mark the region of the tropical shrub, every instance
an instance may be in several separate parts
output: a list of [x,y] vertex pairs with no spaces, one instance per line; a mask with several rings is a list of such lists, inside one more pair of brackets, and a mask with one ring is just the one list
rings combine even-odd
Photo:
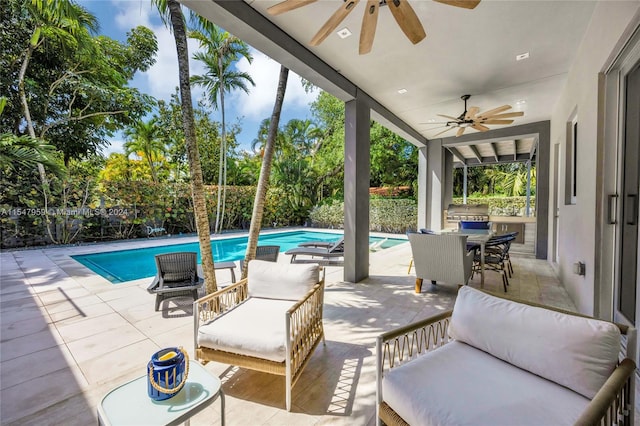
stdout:
[[[415,200],[411,199],[379,198],[370,199],[370,230],[375,231],[394,233],[404,233],[409,229],[414,229],[417,221],[417,204]],[[309,216],[312,226],[330,228],[344,228],[344,202],[334,202],[315,207],[311,212]]]
[[[522,215],[526,207],[526,197],[521,196],[507,197],[501,196],[503,197],[467,197],[467,204],[489,204],[489,215],[502,215],[506,216],[513,215]],[[530,209],[532,217],[535,213],[535,196],[530,197]],[[453,204],[463,204],[463,198],[455,197],[452,201]]]

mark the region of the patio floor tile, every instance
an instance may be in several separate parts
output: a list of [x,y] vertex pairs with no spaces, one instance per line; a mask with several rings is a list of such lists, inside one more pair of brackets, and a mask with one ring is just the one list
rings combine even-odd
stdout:
[[117,350],[128,346],[134,343],[145,340],[147,337],[134,327],[128,323],[120,327],[104,331],[100,333],[91,335],[84,338],[67,343],[67,345],[77,363],[81,364],[86,361],[112,353]]
[[59,325],[57,329],[66,342],[71,342],[86,337],[116,328],[127,325],[127,321],[120,315],[117,313],[111,313],[86,319],[69,324]]
[[119,378],[122,383],[142,375],[146,374],[146,366],[152,354],[161,349],[149,339],[145,339],[121,348],[105,353],[102,355],[80,363],[79,366],[87,380],[91,384],[101,384]]
[[0,411],[2,415],[2,424],[14,421],[48,407],[54,402],[62,401],[81,392],[87,388],[88,384],[77,366],[71,366],[33,379],[24,381],[16,385],[2,390],[2,397],[0,401]]
[[[146,365],[152,353],[164,347],[183,346],[193,355],[192,299],[176,298],[163,303],[159,312],[154,311],[154,297],[145,290],[151,278],[113,285],[70,258],[74,254],[167,244],[157,238],[133,242],[0,253],[0,314],[2,385],[0,423],[27,425],[54,424],[77,425],[96,424],[96,405],[110,389],[146,373]],[[375,337],[382,332],[452,308],[458,288],[425,284],[421,294],[414,293],[414,273],[407,274],[411,253],[408,243],[370,254],[370,277],[358,284],[342,282],[342,267],[325,267],[325,292],[324,321],[326,344],[318,346],[293,390],[293,413],[285,412],[284,378],[212,362],[204,367],[221,378],[227,398],[226,418],[228,425],[375,425]],[[576,310],[546,261],[514,257],[515,274],[510,281],[509,294]],[[217,401],[190,420],[192,425],[219,425],[220,405]],[[499,274],[487,272],[485,289],[503,293]],[[219,271],[219,284],[228,281],[228,271]],[[477,275],[469,285],[480,287]],[[288,262],[286,255],[279,261]]]
[[57,331],[52,327],[47,327],[47,329],[31,334],[4,341],[0,347],[0,359],[2,362],[43,350],[49,348],[55,347],[64,343],[64,341]]
[[64,345],[56,346],[15,358],[0,363],[1,375],[0,373],[1,381],[0,383],[2,390],[19,384],[51,373],[66,368],[74,362],[70,352]]

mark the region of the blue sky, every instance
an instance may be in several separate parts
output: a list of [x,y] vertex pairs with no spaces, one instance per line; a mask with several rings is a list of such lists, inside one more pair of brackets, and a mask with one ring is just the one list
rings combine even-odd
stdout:
[[[174,40],[172,35],[161,21],[157,12],[151,5],[151,0],[80,0],[78,1],[98,18],[100,25],[100,33],[118,40],[125,40],[127,31],[139,25],[143,25],[153,30],[158,40],[158,51],[155,65],[146,72],[137,74],[131,85],[158,99],[168,100],[178,83],[178,72]],[[276,91],[280,65],[251,47],[253,58],[251,65],[244,59],[237,63],[237,68],[250,73],[257,86],[250,88],[249,96],[241,91],[227,93],[225,99],[227,124],[232,124],[239,120],[243,129],[238,138],[242,149],[250,149],[251,142],[255,139],[260,122],[271,115]],[[281,120],[281,124],[293,118],[310,118],[309,105],[315,98],[317,93],[306,94],[302,87],[300,78],[290,71]],[[105,155],[114,152],[122,152],[123,137],[118,135],[111,140],[111,146],[105,150]],[[191,75],[196,75],[205,72],[199,62],[192,60],[190,66]],[[203,90],[193,86],[193,99],[197,100],[203,97]],[[190,56],[198,49],[197,41],[189,40]],[[220,111],[211,111],[211,118],[221,122]]]

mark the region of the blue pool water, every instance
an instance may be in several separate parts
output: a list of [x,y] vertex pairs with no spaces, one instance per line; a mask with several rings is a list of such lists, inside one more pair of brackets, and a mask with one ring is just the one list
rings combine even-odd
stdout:
[[[194,251],[198,253],[198,263],[201,263],[198,242],[185,244],[178,244],[155,247],[108,252],[71,256],[77,261],[113,283],[119,283],[156,275],[156,269],[154,255],[179,251]],[[279,245],[281,253],[297,246],[301,243],[312,241],[335,241],[342,237],[338,234],[306,231],[293,231],[289,232],[260,235],[259,240],[259,245]],[[248,236],[211,241],[214,262],[235,261],[244,259],[248,238]],[[382,248],[387,248],[407,241],[400,239],[388,239],[383,243]],[[370,244],[384,239],[377,237],[370,237]]]

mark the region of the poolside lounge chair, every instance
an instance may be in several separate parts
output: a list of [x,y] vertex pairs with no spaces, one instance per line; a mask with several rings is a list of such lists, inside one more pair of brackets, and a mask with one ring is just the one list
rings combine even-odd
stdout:
[[344,237],[343,237],[336,241],[313,241],[305,242],[298,244],[298,247],[317,248],[325,248],[327,249],[333,246],[338,243],[342,243],[343,246],[344,242]]
[[[285,252],[286,255],[291,255],[291,263],[309,263],[309,262],[325,264],[331,263],[335,263],[335,260],[344,257],[344,238],[342,238],[328,248],[316,247],[296,247]],[[312,256],[312,259],[298,259],[299,254],[300,255]],[[323,259],[316,259],[321,258]]]
[[198,290],[204,285],[204,280],[199,278],[197,270],[197,253],[193,252],[177,252],[173,253],[161,254],[155,256],[157,270],[157,274],[150,286],[147,289],[148,292],[156,295],[155,310],[158,311],[161,302],[167,299],[176,297],[191,296],[194,300],[198,300]]
[[280,245],[265,245],[261,246],[256,246],[256,253],[255,260],[263,260],[273,262],[277,262],[278,257],[280,252]]
[[375,252],[383,249],[383,247],[382,247],[388,240],[388,238],[384,238],[384,239],[374,242],[369,245],[369,249],[371,252]]
[[248,266],[248,278],[202,298],[194,302],[194,334],[195,358],[201,362],[213,361],[277,375],[285,376],[285,407],[289,412],[292,407],[292,390],[320,341],[324,342],[323,317],[324,276],[320,276],[321,268],[317,265],[295,265],[252,260]]
[[[272,262],[277,262],[278,257],[280,252],[280,245],[264,245],[262,246],[257,246],[256,251],[255,260],[262,260]],[[241,260],[240,263],[241,270],[243,269],[244,261],[245,260]]]

